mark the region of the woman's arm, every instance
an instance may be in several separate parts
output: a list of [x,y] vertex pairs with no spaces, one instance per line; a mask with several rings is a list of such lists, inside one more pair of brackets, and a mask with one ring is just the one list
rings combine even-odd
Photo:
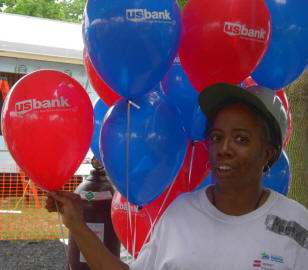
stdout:
[[83,213],[80,196],[70,192],[58,191],[56,192],[51,192],[47,195],[46,208],[49,212],[53,212],[57,211],[55,200],[57,201],[58,207],[61,214],[64,225],[69,229],[73,237],[89,266],[93,270],[129,270],[128,266],[110,252],[96,235],[86,224],[83,218]]

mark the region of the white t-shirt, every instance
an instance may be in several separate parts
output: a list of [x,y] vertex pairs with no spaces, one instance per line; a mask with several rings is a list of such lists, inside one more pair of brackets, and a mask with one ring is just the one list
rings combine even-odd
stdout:
[[130,266],[131,270],[229,270],[257,270],[261,269],[268,270],[308,270],[308,212],[306,208],[295,201],[287,198],[272,190],[268,199],[261,207],[250,213],[240,216],[232,216],[222,213],[213,206],[206,196],[205,188],[194,192],[183,194],[172,203],[158,222],[149,243],[144,246],[136,261]]

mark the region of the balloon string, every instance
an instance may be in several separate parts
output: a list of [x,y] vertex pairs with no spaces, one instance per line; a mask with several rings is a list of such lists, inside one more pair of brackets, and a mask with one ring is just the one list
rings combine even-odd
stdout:
[[195,148],[195,143],[193,142],[191,142],[192,146],[192,151],[190,163],[189,173],[189,177],[188,190],[190,190],[191,178],[192,169],[194,156]]
[[60,229],[62,240],[64,247],[66,258],[68,265],[70,270],[72,270],[71,266],[68,259],[68,253],[67,248],[65,242],[65,238],[63,229],[61,219],[61,215],[60,213],[58,204],[56,200],[55,201],[54,199],[57,210],[58,218],[58,222]]
[[27,183],[26,187],[24,189],[22,196],[17,202],[14,209],[16,210],[19,205],[19,204],[25,197],[26,192],[28,187],[30,183],[30,181],[29,183],[30,179]]
[[133,245],[132,250],[133,259],[134,261],[136,250],[136,238],[137,230],[136,232],[137,222],[137,212],[135,215],[135,222],[133,240],[132,247]]
[[[142,245],[142,246],[146,243],[148,239],[151,235],[160,213],[162,210],[169,196],[174,185],[177,178],[177,176],[179,173],[179,171],[178,170],[178,174],[175,176],[172,182],[169,187],[166,195],[159,210],[158,211],[156,216],[153,222],[152,222],[151,218],[151,227]],[[149,216],[149,213],[148,214]]]
[[163,208],[163,207],[165,204],[168,198],[174,184],[176,179],[176,177],[175,177],[168,189],[167,193],[158,212],[157,211],[157,216],[155,218],[153,223],[151,223],[151,227],[144,241],[142,246],[146,243],[151,235],[159,215]]
[[154,224],[151,216],[148,211],[147,207],[144,207],[144,209],[150,221],[151,226],[150,229],[151,235],[152,233],[152,229],[154,226]]
[[[127,132],[126,136],[127,141],[126,146],[126,188],[127,188],[126,192],[126,196],[128,208],[128,214],[127,227],[129,223],[129,230],[127,230],[127,239],[129,239],[129,236],[132,236],[132,226],[131,209],[129,201],[129,159],[130,139],[130,122],[131,106],[129,105],[135,104],[130,100],[128,100],[127,115]],[[127,248],[129,251],[129,243],[127,240]]]
[[[129,216],[127,212],[126,225],[126,230],[127,234],[126,243],[126,248],[128,252],[129,249],[129,236],[128,238],[129,232]],[[129,260],[129,256],[127,251],[126,255],[126,259],[127,263]],[[129,204],[127,200],[127,204],[129,208]]]
[[131,100],[129,98],[128,102],[129,104],[134,106],[134,107],[138,109],[142,108]]
[[[71,266],[68,259],[68,253],[67,248],[65,242],[65,238],[63,229],[61,220],[61,216],[58,204],[56,200],[53,201],[55,201],[55,205],[57,210],[58,222],[59,228],[60,226],[60,231],[63,244],[65,253],[66,259],[69,269],[70,270],[72,270]],[[50,192],[49,191],[37,185],[36,186],[37,188],[46,193]],[[25,192],[29,184],[29,181],[26,187],[25,190]],[[31,181],[30,179],[28,180]]]
[[154,227],[154,223],[150,214],[148,211],[147,207],[146,206],[142,208],[146,211],[145,212],[147,215],[150,221],[150,225],[151,224],[147,235],[144,241],[144,242],[141,247],[142,248],[147,241],[150,236],[152,235]]
[[130,108],[131,102],[132,101],[128,100],[127,115],[127,131],[126,138],[127,136],[126,149],[126,197],[128,205],[129,222],[130,226],[130,231],[132,231],[131,220],[131,215],[129,199],[129,158],[130,140]]

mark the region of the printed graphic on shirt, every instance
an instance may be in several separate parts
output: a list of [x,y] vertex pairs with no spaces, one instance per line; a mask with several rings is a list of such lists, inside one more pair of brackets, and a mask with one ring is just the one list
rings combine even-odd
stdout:
[[287,221],[277,216],[273,215],[268,215],[265,221],[266,229],[275,233],[282,235],[287,236],[295,240],[298,244],[304,248],[308,249],[308,231],[295,221]]
[[260,257],[253,260],[252,265],[253,268],[251,269],[258,270],[256,269],[269,270],[276,270],[281,269],[281,265],[285,264],[284,263],[284,259],[283,257],[276,254],[269,253],[265,252],[264,251],[261,255],[260,253]]

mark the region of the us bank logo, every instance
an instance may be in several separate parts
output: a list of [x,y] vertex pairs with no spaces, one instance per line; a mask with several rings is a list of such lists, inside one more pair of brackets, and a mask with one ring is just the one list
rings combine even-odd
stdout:
[[135,212],[133,213],[138,213],[139,209],[138,210],[138,206],[133,205],[129,204],[126,202],[125,203],[119,202],[120,203],[115,203],[114,205],[114,209],[118,210],[122,210],[127,211],[130,209],[130,211]]
[[30,112],[34,110],[46,111],[55,110],[59,111],[60,110],[68,110],[72,108],[68,102],[68,99],[63,98],[61,95],[60,99],[48,99],[44,100],[30,99],[22,101],[15,103],[15,112],[19,114],[24,114]]
[[228,22],[226,21],[224,24],[224,33],[228,34],[230,36],[238,36],[241,38],[251,40],[253,41],[264,42],[267,40],[267,32],[263,28],[257,29],[249,28],[247,25],[238,23]]
[[166,9],[163,11],[150,11],[146,9],[126,9],[126,18],[128,21],[141,22],[157,22],[172,23],[173,21],[170,14]]

